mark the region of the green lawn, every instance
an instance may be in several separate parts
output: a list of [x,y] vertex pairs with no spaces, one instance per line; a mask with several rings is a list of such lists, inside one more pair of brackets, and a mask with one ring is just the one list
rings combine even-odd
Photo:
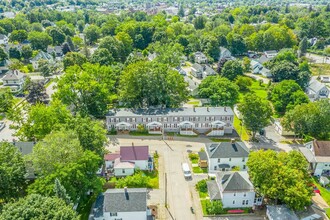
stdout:
[[129,134],[133,136],[160,136],[163,134],[151,134],[143,132],[134,131],[130,131]]
[[204,217],[206,215],[207,215],[206,205],[207,201],[205,198],[204,200],[200,200],[201,202],[202,209]]
[[245,127],[240,125],[241,122],[240,119],[237,118],[235,114],[234,121],[234,127],[238,134],[241,135],[241,140],[247,141],[249,140],[249,136],[247,131]]
[[244,92],[240,92],[239,97],[239,102],[242,102],[243,100],[244,95],[249,92],[252,92],[257,93],[255,94],[263,99],[266,99],[267,97],[267,93],[268,87],[267,89],[267,84],[259,84],[259,81],[255,80],[253,80],[253,82],[251,86],[249,87],[250,91]]
[[208,173],[207,168],[193,167],[193,173]]
[[329,218],[330,216],[330,208],[327,208],[326,210],[325,208],[326,214]]
[[330,192],[319,184],[319,183],[314,177],[312,181],[313,181],[313,182],[317,187],[320,190],[322,198],[325,200],[328,205],[330,205]]

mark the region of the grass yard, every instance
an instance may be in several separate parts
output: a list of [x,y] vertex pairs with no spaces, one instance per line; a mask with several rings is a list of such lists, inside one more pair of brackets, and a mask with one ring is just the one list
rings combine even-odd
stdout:
[[163,134],[151,134],[143,132],[134,131],[130,131],[129,134],[133,136],[160,136]]
[[318,181],[314,178],[312,180],[313,182],[317,187],[320,191],[321,193],[322,198],[325,200],[328,205],[330,205],[330,192],[325,188],[320,185]]
[[193,168],[193,173],[208,173],[207,168],[201,168],[197,166],[198,167],[193,167],[192,170]]
[[206,199],[202,199],[204,200],[200,200],[202,208],[203,214],[205,217],[207,214],[206,206],[207,200]]
[[267,99],[267,93],[268,87],[267,89],[267,84],[262,84],[260,85],[259,81],[255,80],[253,80],[252,85],[249,87],[250,91],[244,92],[240,92],[239,97],[239,102],[242,102],[243,100],[243,98],[246,93],[253,92],[258,96],[263,99]]
[[235,114],[234,121],[234,127],[237,132],[241,137],[241,140],[246,141],[250,140],[249,139],[248,131],[247,131],[245,127],[240,125],[241,121],[241,120],[236,117],[236,116]]
[[326,214],[329,218],[330,216],[330,208],[326,209],[325,208]]
[[310,68],[312,73],[312,75],[318,76],[319,75],[330,75],[330,65],[328,64],[317,64],[313,63],[315,64],[310,64]]

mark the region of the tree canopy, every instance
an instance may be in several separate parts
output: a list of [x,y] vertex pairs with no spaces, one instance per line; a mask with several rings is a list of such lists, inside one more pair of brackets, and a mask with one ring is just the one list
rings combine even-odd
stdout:
[[242,65],[239,61],[233,60],[229,60],[231,61],[226,62],[223,67],[221,71],[221,75],[224,77],[229,78],[227,79],[232,80],[236,79],[236,77],[243,75],[243,69]]
[[305,206],[311,205],[311,199],[313,190],[310,185],[310,176],[308,172],[308,163],[302,154],[298,151],[290,151],[289,153],[283,152],[278,152],[270,150],[266,151],[262,150],[250,152],[247,163],[249,175],[252,183],[257,191],[267,198],[275,201],[276,204],[279,201],[287,205],[294,210],[303,210]]
[[11,144],[7,142],[0,142],[0,199],[4,201],[4,202],[8,202],[17,198],[22,195],[23,190],[26,184],[26,180],[25,178],[26,174],[26,170],[25,165],[22,154],[16,147]]
[[66,204],[64,200],[54,197],[47,197],[35,194],[31,194],[26,197],[22,198],[15,202],[6,204],[3,208],[2,212],[0,216],[0,219],[15,220],[45,219],[62,220],[78,220],[80,219],[76,212],[72,208],[72,207]]
[[207,76],[202,82],[199,86],[198,89],[198,93],[200,97],[205,98],[209,98],[211,101],[212,105],[221,106],[232,106],[238,102],[239,94],[239,89],[237,85],[226,78],[218,76]]

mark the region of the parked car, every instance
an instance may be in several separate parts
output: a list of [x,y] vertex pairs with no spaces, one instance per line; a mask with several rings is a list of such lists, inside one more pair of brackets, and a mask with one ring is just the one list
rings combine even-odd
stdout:
[[0,122],[0,131],[4,129],[5,127],[5,122]]

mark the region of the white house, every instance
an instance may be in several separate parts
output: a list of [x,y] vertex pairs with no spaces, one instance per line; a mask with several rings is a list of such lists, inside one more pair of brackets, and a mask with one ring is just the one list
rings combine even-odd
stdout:
[[3,45],[7,45],[8,43],[9,38],[5,35],[4,34],[0,34],[0,44]]
[[278,52],[276,50],[272,50],[270,51],[264,51],[264,55],[268,58],[275,58],[273,57],[277,56]]
[[203,74],[203,68],[200,64],[196,63],[191,67],[191,71],[192,75],[196,77],[197,78],[202,78]]
[[239,167],[240,170],[247,170],[246,162],[249,154],[249,150],[246,145],[242,142],[236,142],[234,139],[230,142],[224,142],[210,143],[205,145],[206,152],[208,159],[208,168],[209,172],[212,171],[228,171],[235,167]]
[[20,92],[23,88],[25,80],[25,74],[24,74],[17,70],[9,70],[3,78],[2,77],[3,86],[8,87],[10,88],[12,92]]
[[325,98],[328,98],[329,94],[329,88],[324,84],[315,79],[311,79],[309,83],[307,89],[306,87],[306,92],[311,101],[314,101]]
[[99,196],[93,208],[93,212],[89,219],[102,220],[145,220],[150,219],[151,213],[147,206],[147,188],[125,188],[123,189],[109,189],[101,196]]
[[201,52],[196,52],[194,55],[194,59],[195,63],[203,64],[207,63],[208,60],[205,54]]
[[128,176],[134,174],[135,169],[146,170],[153,170],[153,160],[151,156],[149,156],[149,146],[137,146],[131,145],[133,146],[120,146],[120,152],[117,152],[104,155],[105,164],[105,168],[107,172],[116,176]]
[[215,75],[217,74],[210,66],[206,65],[204,65],[203,68],[202,78],[207,78],[205,77]]
[[270,78],[272,75],[270,71],[270,70],[265,67],[259,62],[255,60],[251,60],[251,61],[250,65],[252,73],[255,74],[260,74],[264,76],[265,77]]
[[230,59],[232,58],[232,54],[231,53],[228,49],[224,47],[220,47],[220,49],[219,60],[224,59]]
[[30,62],[32,65],[34,69],[38,69],[38,62],[39,60],[43,59],[49,62],[54,62],[54,58],[49,54],[45,52],[41,51],[40,51],[35,57],[30,60]]
[[319,141],[315,140],[310,142],[306,143],[304,147],[299,148],[309,163],[309,167],[310,171],[315,175],[313,176],[322,176],[320,175],[329,176],[330,174],[330,141]]
[[221,200],[224,208],[235,208],[252,207],[256,205],[261,205],[263,198],[261,197],[257,197],[255,192],[254,187],[249,178],[247,171],[238,171],[234,172],[216,172],[216,180],[211,181],[207,181],[207,186],[209,195],[211,200]]

